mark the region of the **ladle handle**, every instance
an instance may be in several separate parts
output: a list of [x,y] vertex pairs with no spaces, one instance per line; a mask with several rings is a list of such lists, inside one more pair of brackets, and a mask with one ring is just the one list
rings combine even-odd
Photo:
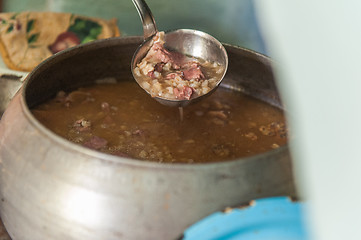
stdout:
[[155,21],[151,12],[151,11],[148,6],[144,0],[132,0],[133,3],[137,9],[138,12],[141,18],[141,19],[143,26],[143,31],[144,39],[146,39],[152,36],[158,32],[155,22]]

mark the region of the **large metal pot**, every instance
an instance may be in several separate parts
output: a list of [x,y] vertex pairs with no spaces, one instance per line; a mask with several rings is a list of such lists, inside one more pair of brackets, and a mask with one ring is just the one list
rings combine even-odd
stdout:
[[[65,51],[52,57],[41,64],[28,76],[23,87],[11,102],[3,116],[0,127],[0,158],[1,162],[0,189],[1,199],[0,203],[1,217],[13,240],[22,239],[46,240],[83,239],[92,240],[109,239],[176,239],[191,224],[215,211],[240,204],[256,198],[278,195],[291,195],[295,194],[289,154],[287,146],[260,155],[228,162],[205,164],[163,164],[127,159],[98,152],[76,145],[56,135],[40,124],[29,111],[31,107],[49,98],[59,90],[68,90],[102,78],[115,78],[119,80],[131,78],[130,65],[132,55],[142,40],[139,36],[102,40]],[[274,105],[281,105],[276,89],[269,58],[248,50],[226,45],[230,60],[228,72],[222,85],[231,88],[248,92]]]
[[[15,94],[20,88],[23,82],[23,80],[26,74],[24,72],[23,74],[19,73],[14,74],[16,73],[9,72],[11,73],[1,73],[0,76],[0,119],[7,106]],[[1,69],[0,72],[3,72],[3,69]]]

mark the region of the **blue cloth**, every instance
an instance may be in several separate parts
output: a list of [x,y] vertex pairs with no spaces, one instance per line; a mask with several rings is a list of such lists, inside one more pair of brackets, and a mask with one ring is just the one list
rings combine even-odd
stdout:
[[234,209],[228,213],[218,212],[211,215],[190,227],[185,231],[183,240],[271,240],[304,240],[308,239],[302,215],[302,212],[305,207],[303,203],[293,202],[287,197],[274,197],[256,200],[253,205],[240,209]]

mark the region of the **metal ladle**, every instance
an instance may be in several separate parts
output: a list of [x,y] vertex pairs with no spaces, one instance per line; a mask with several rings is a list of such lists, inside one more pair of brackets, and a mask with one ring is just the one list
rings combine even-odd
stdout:
[[[206,33],[200,31],[188,29],[179,29],[177,30],[165,32],[165,42],[164,46],[165,48],[174,50],[188,56],[199,58],[211,62],[216,62],[223,66],[224,70],[213,89],[207,93],[187,100],[175,100],[163,98],[157,96],[153,97],[162,104],[175,107],[184,107],[192,102],[197,101],[213,92],[218,86],[224,77],[228,66],[228,55],[223,45],[213,37]],[[131,64],[131,68],[133,76],[140,86],[141,86],[139,77],[134,73],[134,69],[137,65],[145,56],[153,44],[152,38],[158,31],[152,14],[148,6],[144,0],[132,0],[137,9],[142,21],[144,36],[144,41],[137,49],[133,56]],[[148,94],[150,94],[147,90],[143,88]]]

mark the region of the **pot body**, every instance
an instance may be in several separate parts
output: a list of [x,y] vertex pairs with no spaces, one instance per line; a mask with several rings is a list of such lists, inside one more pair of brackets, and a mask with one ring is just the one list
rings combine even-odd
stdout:
[[12,98],[15,94],[20,88],[23,82],[22,81],[23,76],[19,75],[11,74],[1,74],[0,77],[0,119],[7,106],[10,102]]
[[[186,165],[182,164],[163,164],[127,159],[100,153],[74,144],[57,136],[40,124],[30,113],[29,108],[47,99],[59,90],[67,90],[104,78],[128,79],[131,77],[130,66],[132,55],[143,39],[137,37],[102,40],[79,46],[56,55],[42,63],[28,76],[24,85],[11,102],[2,118],[0,126],[0,160],[1,165],[0,186],[0,209],[3,222],[13,240],[28,239],[41,240],[86,239],[91,240],[110,239],[176,239],[190,225],[215,211],[222,210],[226,207],[233,207],[256,198],[280,195],[295,195],[290,158],[287,146],[256,156],[232,161],[219,163]],[[230,60],[228,73],[222,84],[235,90],[242,90],[261,98],[275,105],[281,105],[273,78],[270,60],[262,55],[243,49],[230,46],[226,46]]]

